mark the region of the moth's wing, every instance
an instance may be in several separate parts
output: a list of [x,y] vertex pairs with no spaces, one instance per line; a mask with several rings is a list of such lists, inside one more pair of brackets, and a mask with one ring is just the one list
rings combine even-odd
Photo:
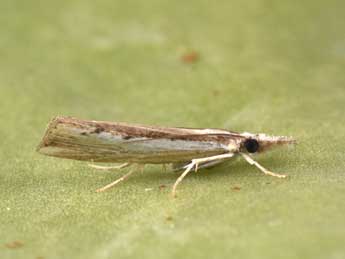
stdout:
[[39,152],[47,155],[72,159],[105,162],[122,162],[145,163],[167,163],[185,161],[195,158],[215,155],[227,152],[227,146],[225,142],[228,137],[229,132],[222,130],[175,128],[167,128],[159,127],[106,122],[88,121],[64,117],[59,117],[52,120],[38,148]]
[[[230,135],[238,135],[239,133],[226,130],[222,129],[208,128],[194,128],[174,127],[164,127],[146,126],[142,126],[146,129],[153,131],[165,133],[175,135],[207,135],[211,134]],[[143,125],[139,125],[137,126],[141,126]]]
[[[142,133],[143,137],[133,136],[129,134],[128,139],[128,143],[150,141],[159,138],[167,139],[171,138],[172,139],[197,140],[201,140],[201,139],[205,141],[207,139],[213,141],[219,141],[230,136],[237,137],[241,135],[236,132],[219,129],[210,128],[206,129],[174,127],[163,127],[147,126],[135,124],[127,124],[121,123],[117,125],[125,126],[124,125],[131,127],[129,129],[133,128],[140,129]],[[154,137],[148,137],[152,135]]]

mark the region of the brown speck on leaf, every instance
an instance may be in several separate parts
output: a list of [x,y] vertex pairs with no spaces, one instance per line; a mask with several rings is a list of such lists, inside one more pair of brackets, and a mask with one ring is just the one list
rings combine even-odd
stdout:
[[191,51],[186,53],[181,56],[181,60],[185,63],[196,63],[199,59],[200,57],[198,52],[194,51]]
[[165,184],[161,184],[160,186],[159,184],[159,190],[162,190],[166,188],[167,186]]
[[213,97],[214,96],[219,96],[220,95],[220,91],[216,89],[212,90]]
[[12,249],[14,249],[19,248],[23,246],[23,243],[21,241],[15,240],[15,241],[8,243],[5,244],[6,247]]
[[168,216],[164,219],[166,219],[166,221],[172,221],[173,219],[173,217],[172,216]]
[[237,186],[236,186],[232,187],[233,192],[234,191],[238,191],[241,190],[241,187]]

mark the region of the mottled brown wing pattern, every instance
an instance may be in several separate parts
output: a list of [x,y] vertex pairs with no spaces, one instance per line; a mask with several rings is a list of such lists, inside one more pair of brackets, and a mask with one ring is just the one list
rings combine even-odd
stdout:
[[100,162],[120,162],[143,163],[167,163],[188,161],[194,158],[210,156],[228,152],[227,145],[229,138],[237,137],[237,133],[228,132],[224,130],[212,129],[165,128],[161,127],[138,125],[134,125],[123,123],[116,123],[81,120],[67,117],[57,117],[50,122],[42,141],[38,147],[38,151],[47,155],[72,159]]

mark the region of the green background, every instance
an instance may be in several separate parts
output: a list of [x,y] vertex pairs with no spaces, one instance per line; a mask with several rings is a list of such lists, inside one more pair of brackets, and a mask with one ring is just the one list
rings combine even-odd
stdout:
[[[327,258],[336,259],[345,258],[345,152],[344,108],[345,100],[345,5],[343,0],[271,1],[260,0],[246,1],[176,1],[158,0],[136,1],[26,1],[2,0],[0,4],[0,198],[0,258],[225,258]],[[145,171],[106,193],[96,194],[94,190],[118,178],[117,172],[102,172],[87,167],[85,163],[41,156],[34,151],[49,120],[56,115],[67,115],[88,119],[132,122],[167,126],[208,127],[293,136],[300,142],[295,148],[280,149],[257,157],[258,161],[273,171],[290,175],[287,180],[275,179],[264,175],[241,159],[216,168],[189,175],[180,186],[177,200],[170,199],[170,188],[180,173],[165,172],[158,166],[148,166]],[[201,58],[193,64],[182,63],[181,55],[196,50]],[[16,239],[24,245],[14,249],[6,247]],[[164,184],[168,187],[160,190],[159,186]]]

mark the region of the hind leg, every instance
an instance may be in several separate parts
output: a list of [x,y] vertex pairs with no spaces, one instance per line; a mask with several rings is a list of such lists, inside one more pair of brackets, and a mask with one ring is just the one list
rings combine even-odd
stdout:
[[[96,190],[96,192],[102,192],[107,190],[113,187],[119,183],[125,180],[131,175],[135,172],[139,171],[143,172],[144,168],[144,165],[140,164],[135,167],[130,169],[129,172],[124,175],[113,182],[103,187]],[[127,166],[131,165],[133,164],[130,164]]]

